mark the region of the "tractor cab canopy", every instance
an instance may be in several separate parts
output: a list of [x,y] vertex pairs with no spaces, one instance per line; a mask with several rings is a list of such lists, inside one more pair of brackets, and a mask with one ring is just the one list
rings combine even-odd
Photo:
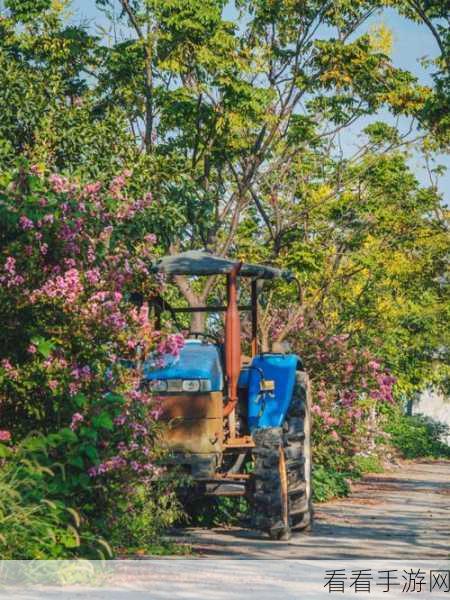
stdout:
[[293,278],[292,274],[288,271],[281,270],[270,266],[249,264],[227,258],[212,255],[206,252],[193,250],[176,255],[165,256],[154,263],[152,270],[169,275],[200,276],[221,275],[227,275],[231,274],[236,265],[240,265],[239,276],[255,279],[268,279],[283,278],[290,282]]
[[[287,281],[293,281],[294,277],[288,272],[270,266],[249,264],[239,261],[212,255],[201,251],[190,251],[179,254],[164,257],[153,263],[152,270],[169,276],[202,276],[225,275],[227,279],[227,306],[198,306],[172,309],[173,312],[225,312],[225,342],[224,347],[228,403],[224,411],[224,416],[228,416],[233,411],[238,399],[238,381],[241,370],[241,332],[239,310],[247,310],[251,312],[252,320],[252,335],[251,348],[253,358],[258,354],[257,333],[257,310],[258,280],[270,280],[281,278]],[[238,306],[237,299],[238,276],[251,278],[251,306]],[[189,350],[196,349],[190,345]]]

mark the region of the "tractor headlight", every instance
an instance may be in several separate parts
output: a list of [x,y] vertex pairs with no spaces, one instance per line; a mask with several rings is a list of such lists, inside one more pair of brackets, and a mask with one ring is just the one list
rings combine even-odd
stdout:
[[167,385],[167,381],[163,380],[153,380],[151,384],[151,389],[154,391],[159,392],[163,392],[167,391],[168,387]]
[[200,380],[183,380],[182,385],[182,390],[186,392],[196,392],[200,391]]
[[156,392],[180,393],[181,392],[193,393],[200,392],[207,392],[211,391],[211,381],[206,379],[168,379],[166,380],[154,380],[151,384],[151,389]]
[[196,392],[207,392],[211,391],[211,381],[206,379],[197,379],[195,380],[187,379],[182,381],[182,391],[191,393]]

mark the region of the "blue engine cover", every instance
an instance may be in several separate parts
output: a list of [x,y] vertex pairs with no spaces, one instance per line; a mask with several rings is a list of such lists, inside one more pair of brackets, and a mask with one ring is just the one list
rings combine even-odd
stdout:
[[221,391],[223,388],[223,374],[219,350],[217,346],[209,343],[205,343],[199,340],[187,340],[180,353],[179,357],[175,358],[170,355],[163,356],[164,364],[164,368],[155,368],[151,361],[144,367],[144,377],[149,380],[190,379],[205,379],[211,381],[211,391]]
[[[256,357],[252,360],[251,367],[247,373],[243,372],[240,381],[240,386],[245,387],[248,382],[248,421],[250,431],[260,428],[278,427],[282,425],[286,416],[292,398],[299,361],[299,357],[292,354],[287,355],[275,354],[265,354]],[[265,380],[272,380],[276,383],[274,392],[261,392],[260,388],[261,376],[261,370]]]

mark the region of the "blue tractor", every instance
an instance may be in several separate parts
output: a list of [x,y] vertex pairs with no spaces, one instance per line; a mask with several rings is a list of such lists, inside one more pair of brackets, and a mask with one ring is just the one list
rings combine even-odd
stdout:
[[[253,527],[269,534],[272,539],[289,539],[292,530],[310,528],[311,521],[310,396],[308,378],[298,355],[280,352],[260,352],[258,346],[258,296],[261,280],[292,279],[289,273],[267,266],[247,264],[197,251],[162,258],[153,265],[154,271],[165,274],[168,278],[179,275],[192,277],[224,275],[227,283],[227,305],[180,308],[171,308],[161,299],[156,305],[157,319],[162,311],[169,310],[175,317],[177,312],[225,313],[223,334],[190,331],[179,357],[165,356],[163,366],[147,365],[145,371],[146,383],[161,397],[164,419],[168,422],[166,442],[171,451],[172,460],[189,471],[202,493],[210,495],[246,496],[253,505]],[[249,311],[251,315],[251,356],[244,356],[241,349],[240,311]],[[238,305],[238,285],[241,278],[250,279],[250,303],[245,306]]]

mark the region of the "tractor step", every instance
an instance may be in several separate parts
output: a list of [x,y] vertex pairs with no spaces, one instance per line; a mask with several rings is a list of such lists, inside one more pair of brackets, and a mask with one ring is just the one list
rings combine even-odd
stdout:
[[252,436],[243,436],[241,437],[231,438],[226,441],[223,445],[224,450],[230,450],[244,448],[255,448],[255,443]]
[[205,476],[195,477],[196,481],[204,483],[228,483],[245,482],[251,478],[251,474],[247,473],[219,473],[214,475],[209,476]]
[[224,481],[214,481],[206,484],[205,494],[215,496],[244,496],[246,493],[246,487],[245,482],[238,482],[234,481],[230,482]]

